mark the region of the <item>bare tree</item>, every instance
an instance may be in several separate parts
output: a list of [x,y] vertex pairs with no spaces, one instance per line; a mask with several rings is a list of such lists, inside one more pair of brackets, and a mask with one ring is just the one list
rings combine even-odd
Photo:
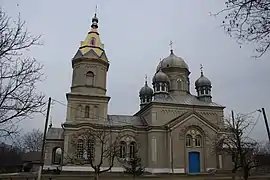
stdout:
[[243,178],[247,180],[250,174],[250,170],[254,168],[258,165],[257,163],[256,156],[259,150],[259,143],[252,139],[248,137],[250,131],[254,126],[254,122],[253,118],[238,114],[234,121],[229,120],[225,120],[225,132],[220,134],[214,142],[215,152],[220,153],[224,153],[232,157],[234,165],[232,171],[234,174],[237,170],[241,170]]
[[[105,126],[94,130],[92,129],[86,129],[82,131],[78,132],[72,136],[70,143],[74,151],[69,153],[66,157],[69,163],[90,164],[91,168],[93,168],[95,175],[95,179],[98,180],[101,173],[107,172],[111,170],[113,166],[119,150],[119,146],[118,137],[121,137],[117,133],[113,134],[109,127]],[[106,166],[105,170],[102,166]]]
[[142,165],[141,160],[141,158],[139,154],[139,149],[137,146],[135,150],[129,158],[120,159],[120,162],[122,162],[124,169],[125,167],[125,172],[132,175],[134,180],[137,176],[141,176],[144,173],[145,169]]
[[18,16],[18,20],[14,20],[6,15],[0,7],[0,137],[8,136],[17,132],[17,122],[31,117],[36,113],[43,112],[43,108],[45,104],[44,99],[44,95],[36,92],[36,84],[42,80],[43,76],[42,72],[43,66],[34,59],[26,56],[26,53],[32,46],[39,45],[40,36],[31,36],[24,26],[25,24]]
[[27,133],[22,136],[20,140],[22,144],[22,148],[27,151],[33,151],[37,152],[41,151],[42,146],[42,142],[43,134],[39,129],[33,129],[32,131]]
[[256,45],[255,49],[256,53],[255,57],[260,57],[269,49],[270,43],[270,0],[225,0],[225,8],[215,15],[225,14],[224,20],[222,21],[222,25],[227,33],[232,37],[236,38],[239,43],[248,42],[254,43]]

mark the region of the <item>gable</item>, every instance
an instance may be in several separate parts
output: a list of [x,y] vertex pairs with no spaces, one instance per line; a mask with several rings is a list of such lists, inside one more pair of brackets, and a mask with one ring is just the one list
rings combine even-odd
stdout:
[[79,58],[83,56],[80,50],[78,50],[73,58],[74,59]]
[[179,116],[168,123],[165,125],[171,127],[173,129],[177,128],[177,127],[182,125],[193,119],[195,119],[200,123],[206,126],[215,132],[217,132],[219,129],[219,127],[212,123],[207,119],[195,111],[188,111],[190,112],[185,112],[185,113]]

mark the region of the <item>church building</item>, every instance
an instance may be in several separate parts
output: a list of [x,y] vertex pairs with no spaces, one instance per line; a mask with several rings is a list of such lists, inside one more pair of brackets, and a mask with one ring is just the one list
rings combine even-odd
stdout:
[[[92,171],[89,164],[79,164],[75,162],[66,162],[64,157],[68,157],[70,153],[76,151],[78,157],[83,157],[83,153],[81,153],[84,143],[78,141],[77,148],[71,148],[70,141],[72,134],[83,129],[87,129],[94,130],[97,125],[109,124],[117,132],[125,132],[126,136],[121,137],[121,151],[125,153],[124,155],[130,156],[134,150],[135,147],[139,148],[139,153],[146,171],[150,173],[195,173],[206,172],[210,169],[225,169],[231,162],[226,161],[226,155],[214,153],[211,144],[211,140],[224,128],[223,115],[223,111],[225,107],[214,102],[212,96],[212,86],[211,82],[204,74],[202,67],[200,76],[195,83],[196,95],[191,94],[190,90],[191,86],[189,76],[191,73],[187,63],[180,57],[176,55],[173,49],[168,52],[168,56],[161,60],[157,66],[151,82],[147,82],[147,77],[138,94],[132,94],[140,99],[139,110],[132,115],[108,115],[108,104],[111,97],[107,96],[107,75],[110,63],[103,44],[98,30],[99,24],[99,20],[95,14],[93,18],[91,27],[84,41],[81,41],[80,46],[72,60],[73,73],[70,92],[66,93],[67,103],[67,108],[66,119],[61,128],[49,127],[46,139],[44,169],[50,169],[61,166],[62,170],[69,171]],[[120,163],[116,162],[110,171],[115,172],[125,171]],[[64,158],[59,158],[59,153]]]

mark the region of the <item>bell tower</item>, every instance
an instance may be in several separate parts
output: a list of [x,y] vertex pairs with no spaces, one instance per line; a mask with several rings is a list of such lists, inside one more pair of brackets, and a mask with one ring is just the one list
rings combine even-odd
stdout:
[[68,103],[67,116],[67,122],[71,122],[81,123],[79,122],[102,123],[107,118],[107,114],[108,104],[110,97],[106,96],[106,88],[107,72],[109,68],[109,62],[104,49],[104,45],[101,41],[98,30],[98,19],[96,13],[92,19],[92,24],[90,29],[84,41],[82,41],[78,50],[72,60],[73,75],[72,77],[71,92],[67,93],[66,95]]

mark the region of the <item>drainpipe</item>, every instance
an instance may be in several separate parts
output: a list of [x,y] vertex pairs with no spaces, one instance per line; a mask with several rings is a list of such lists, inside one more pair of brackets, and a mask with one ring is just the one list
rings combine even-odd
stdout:
[[172,173],[174,173],[174,169],[173,164],[174,166],[173,157],[173,145],[172,132],[170,128],[169,132],[170,130],[170,134],[171,148],[171,163]]
[[170,145],[169,144],[170,150],[170,164],[172,173],[174,173],[173,163],[174,165],[173,160],[173,146],[172,133],[171,128],[170,130],[169,126],[166,126],[167,131],[169,135],[169,139]]

